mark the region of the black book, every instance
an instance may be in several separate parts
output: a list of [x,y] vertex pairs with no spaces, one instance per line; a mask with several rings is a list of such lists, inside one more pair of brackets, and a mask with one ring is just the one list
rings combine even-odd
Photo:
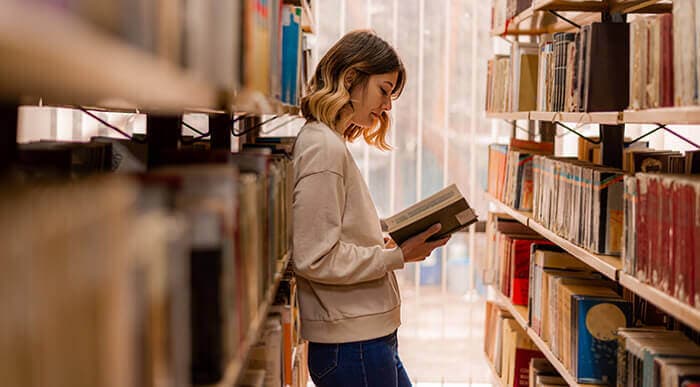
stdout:
[[629,23],[592,23],[586,41],[586,48],[585,59],[586,63],[583,111],[589,112],[604,111],[622,111],[629,105]]

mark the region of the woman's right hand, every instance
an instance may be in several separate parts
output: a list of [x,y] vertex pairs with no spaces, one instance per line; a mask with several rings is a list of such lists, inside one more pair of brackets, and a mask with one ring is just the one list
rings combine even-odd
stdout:
[[441,227],[441,223],[437,223],[426,230],[405,241],[404,243],[400,245],[404,258],[404,262],[419,262],[425,260],[430,255],[433,250],[446,244],[449,240],[450,236],[435,241],[427,242],[429,238],[440,231]]

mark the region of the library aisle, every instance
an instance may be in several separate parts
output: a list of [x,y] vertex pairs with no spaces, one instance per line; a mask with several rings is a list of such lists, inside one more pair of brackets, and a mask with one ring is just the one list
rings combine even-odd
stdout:
[[479,386],[490,385],[492,380],[488,370],[488,364],[482,350],[484,337],[485,302],[483,298],[458,295],[451,292],[442,293],[439,287],[421,287],[420,296],[416,298],[414,286],[402,286],[403,306],[403,323],[399,331],[399,348],[400,354],[412,380],[417,387],[440,386],[448,387]]

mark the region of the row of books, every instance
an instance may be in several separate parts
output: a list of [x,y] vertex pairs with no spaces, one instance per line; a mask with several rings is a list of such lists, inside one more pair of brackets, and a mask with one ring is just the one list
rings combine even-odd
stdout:
[[535,359],[543,359],[544,357],[522,328],[513,318],[509,312],[494,303],[487,301],[486,306],[485,335],[484,349],[488,361],[492,364],[496,375],[500,380],[502,386],[528,386],[530,381],[531,369],[531,361]]
[[[669,331],[664,328],[678,328],[653,306],[626,291],[621,294],[616,283],[606,278],[557,246],[537,241],[537,235],[526,231],[514,220],[503,214],[489,214],[488,230],[508,235],[514,240],[527,241],[530,248],[528,258],[520,258],[526,268],[522,269],[528,276],[525,280],[512,271],[509,277],[501,272],[513,269],[502,265],[496,268],[498,272],[495,277],[510,282],[510,293],[504,293],[513,305],[522,305],[520,294],[512,289],[528,289],[527,316],[529,329],[540,338],[578,383],[587,383],[626,386],[682,386],[680,376],[690,376],[688,365],[697,365],[699,347],[679,331]],[[502,329],[505,319],[513,318],[506,312],[491,305],[487,307],[486,352],[499,375],[503,375],[498,365],[503,355],[498,349],[505,335],[495,337],[494,328]],[[503,243],[503,238],[493,238],[489,234],[488,245]],[[503,254],[509,251],[489,246],[489,250]],[[650,383],[655,380],[666,380],[666,384]],[[643,330],[632,326],[646,326]],[[500,257],[500,262],[508,259]]]
[[71,13],[130,44],[152,53],[178,66],[184,67],[202,78],[230,91],[252,90],[296,106],[299,96],[302,53],[301,7],[282,3],[282,0],[201,0],[174,1],[162,0],[73,0],[67,1],[41,0],[50,5]]
[[[509,56],[498,55],[489,62],[489,74],[487,88],[487,111],[495,112],[536,110],[574,112],[615,111],[689,105],[698,104],[700,62],[696,61],[700,29],[695,18],[696,6],[693,0],[674,1],[672,14],[637,17],[629,23],[595,23],[583,26],[580,32],[543,35],[539,43],[514,42]],[[538,67],[538,71],[531,70],[533,65]]]
[[689,305],[700,306],[700,276],[696,271],[700,266],[697,262],[700,257],[700,203],[700,180],[695,176],[672,175],[653,173],[642,173],[632,176],[626,176],[624,182],[624,209],[625,221],[623,247],[623,271]]
[[530,285],[529,274],[530,252],[533,245],[553,244],[526,226],[502,214],[490,213],[487,225],[487,238],[488,242],[487,253],[490,270],[495,274],[490,282],[515,305],[528,305],[529,283]]
[[296,293],[296,283],[290,266],[285,273],[280,283],[274,304],[268,316],[258,342],[251,349],[246,369],[241,380],[237,385],[255,387],[280,386],[306,386],[308,381],[308,370],[306,364],[306,358],[308,349],[306,343],[301,341],[300,332],[300,323]]
[[[30,353],[17,368],[12,360],[14,385],[26,385],[35,377],[64,381],[66,385],[109,385],[98,364],[116,364],[124,375],[114,379],[114,385],[134,385],[131,380],[154,386],[158,380],[173,380],[172,385],[215,383],[221,379],[228,363],[236,356],[252,322],[256,320],[284,255],[291,249],[291,206],[292,162],[284,152],[271,153],[270,148],[278,148],[273,137],[267,144],[254,144],[241,153],[180,150],[166,154],[170,165],[122,177],[93,176],[66,181],[28,178],[22,186],[4,196],[3,245],[17,244],[10,252],[9,262],[15,264],[5,272],[20,279],[41,272],[46,281],[6,282],[8,302],[18,307],[13,329],[4,330],[6,340],[19,342],[2,355],[12,359],[20,353]],[[36,143],[32,152],[63,147],[95,156],[92,163],[105,169],[111,160],[102,143],[72,144]],[[80,328],[85,340],[71,345],[66,341],[79,335],[61,331],[60,326]],[[35,334],[47,335],[39,342],[56,343],[56,347],[42,348],[28,339]],[[116,336],[123,346],[108,341],[101,350],[91,343],[99,343]],[[107,323],[113,314],[128,316],[130,320]],[[96,308],[64,312],[92,301]],[[31,206],[31,201],[47,201],[44,211]],[[65,348],[78,347],[76,356],[64,357]],[[94,364],[94,371],[82,373],[85,364]],[[114,328],[124,329],[124,335],[114,336]],[[106,256],[94,261],[95,250]],[[34,164],[35,173],[41,175],[41,166]],[[35,299],[47,299],[52,307]]]
[[[610,255],[620,255],[624,215],[623,211],[624,189],[623,179],[625,174],[661,172],[692,175],[700,172],[699,151],[677,152],[644,148],[649,144],[639,142],[628,146],[623,152],[623,170],[604,167],[592,162],[600,162],[600,146],[583,140],[579,141],[579,157],[551,157],[552,143],[538,143],[513,139],[510,145],[492,144],[489,149],[488,192],[497,199],[517,210],[532,212],[533,218],[557,234],[595,253]],[[591,216],[569,216],[573,213],[592,214]]]
[[510,20],[514,17],[530,7],[532,4],[532,0],[495,0],[492,2],[491,15],[491,32],[504,32],[506,29]]
[[642,386],[687,387],[700,385],[700,347],[678,331],[663,331],[658,329],[631,328],[618,330],[619,361],[617,379],[618,386]]

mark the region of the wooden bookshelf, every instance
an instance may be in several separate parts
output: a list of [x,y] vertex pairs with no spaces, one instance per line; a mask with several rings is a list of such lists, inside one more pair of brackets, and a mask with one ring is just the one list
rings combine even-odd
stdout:
[[515,209],[503,203],[490,194],[485,192],[484,194],[487,199],[496,206],[498,211],[506,214],[512,217],[522,224],[527,226],[529,221],[532,217],[531,213],[529,212],[515,210]]
[[302,21],[302,31],[304,32],[313,34],[316,30],[315,20],[313,12],[309,0],[301,0],[302,12],[303,12]]
[[635,110],[627,110],[623,112],[624,123],[650,124],[656,123],[663,124],[672,124],[687,125],[700,124],[700,106],[687,106],[683,107],[676,107],[652,109],[633,111]]
[[618,272],[622,267],[622,263],[619,257],[594,254],[556,234],[537,222],[530,213],[516,210],[498,200],[486,192],[485,196],[497,207],[498,211],[505,213],[532,229],[547,239],[553,242],[580,260],[609,278],[616,281]]
[[513,305],[509,298],[505,297],[500,291],[492,286],[490,286],[491,291],[494,295],[495,302],[510,313],[527,334],[533,342],[566,381],[571,386],[595,386],[590,384],[578,384],[576,380],[553,353],[548,346],[539,336],[535,331],[528,326],[528,311],[526,306]]
[[73,15],[42,5],[31,2],[10,2],[2,5],[0,16],[0,48],[5,54],[0,66],[0,71],[3,75],[3,85],[0,97],[11,101],[23,97],[41,97],[48,103],[54,103],[122,108],[134,107],[180,111],[186,108],[220,108],[221,93],[212,85],[190,75],[180,68],[111,36]]
[[246,337],[240,346],[235,358],[230,361],[225,370],[224,376],[220,382],[216,384],[202,386],[211,387],[225,387],[236,386],[247,364],[250,350],[257,342],[264,326],[270,308],[273,304],[278,287],[291,258],[291,251],[288,251],[278,263],[278,269],[275,275],[273,283],[268,289],[262,303],[259,307],[256,317],[249,327]]
[[610,279],[616,281],[618,272],[622,267],[622,263],[619,257],[594,254],[579,246],[557,235],[533,219],[529,219],[528,226],[535,231],[549,240],[561,247],[566,251]]
[[671,11],[671,5],[670,1],[653,0],[586,0],[582,1],[576,0],[535,0],[532,7],[536,10],[571,11],[584,12],[602,12],[607,10],[612,12],[625,13],[662,13]]
[[583,384],[577,383],[576,379],[566,368],[553,353],[549,347],[539,336],[535,331],[528,327],[527,332],[528,335],[534,343],[545,356],[549,362],[553,365],[560,375],[571,387],[584,386],[598,386],[600,385],[588,384]]
[[530,112],[526,111],[520,112],[504,112],[500,113],[492,112],[487,112],[485,117],[492,119],[501,119],[510,121],[521,120],[526,120],[530,119]]
[[623,272],[619,272],[620,284],[634,293],[650,302],[665,312],[696,330],[700,330],[700,311],[694,307],[684,303],[669,295],[653,287],[643,283],[634,277]]
[[530,119],[542,121],[571,123],[582,124],[601,124],[616,125],[622,122],[622,114],[619,112],[538,112],[530,112]]

